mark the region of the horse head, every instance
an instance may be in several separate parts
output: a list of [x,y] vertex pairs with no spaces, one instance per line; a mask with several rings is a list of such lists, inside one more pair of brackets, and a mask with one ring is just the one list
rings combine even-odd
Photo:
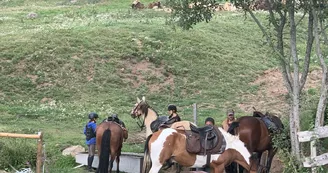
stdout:
[[131,117],[135,119],[136,118],[140,118],[141,116],[146,114],[148,110],[149,106],[147,102],[145,100],[145,96],[144,98],[143,96],[141,101],[137,96],[137,102],[131,112]]
[[146,101],[144,96],[143,96],[141,101],[138,97],[137,100],[137,102],[131,112],[131,116],[132,118],[137,119],[137,124],[140,128],[142,130],[145,126],[146,128],[146,137],[150,135],[152,133],[151,131],[150,124],[158,118],[158,116],[157,112],[150,108],[150,107]]

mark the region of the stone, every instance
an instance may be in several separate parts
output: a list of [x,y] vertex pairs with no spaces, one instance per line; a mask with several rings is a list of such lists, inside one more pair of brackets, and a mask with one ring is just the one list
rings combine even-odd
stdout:
[[76,156],[76,154],[83,152],[85,152],[85,148],[79,145],[75,146],[71,146],[67,148],[62,151],[62,155],[66,155],[64,156],[70,155],[74,157]]

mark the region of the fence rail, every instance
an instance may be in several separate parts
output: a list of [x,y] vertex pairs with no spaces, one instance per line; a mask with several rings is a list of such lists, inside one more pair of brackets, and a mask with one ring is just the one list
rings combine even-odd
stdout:
[[41,173],[42,161],[42,150],[43,140],[43,136],[42,132],[38,132],[38,134],[26,134],[8,133],[1,133],[0,131],[0,137],[20,138],[35,139],[39,140],[38,141],[37,148],[37,158],[36,169],[36,173]]
[[[299,132],[297,133],[299,142],[311,142],[310,146],[311,148],[311,156],[309,157],[304,158],[303,165],[305,167],[309,167],[313,168],[319,166],[325,165],[328,164],[328,153],[325,153],[319,156],[317,156],[315,142],[318,139],[323,138],[327,138],[328,136],[328,126],[323,126],[314,129],[311,131],[305,131]],[[315,169],[312,169],[312,172],[315,172]]]

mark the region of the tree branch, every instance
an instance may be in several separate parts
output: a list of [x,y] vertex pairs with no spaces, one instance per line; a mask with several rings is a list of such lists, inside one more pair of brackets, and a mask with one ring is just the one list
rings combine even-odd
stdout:
[[270,4],[269,5],[269,12],[271,20],[270,20],[272,24],[273,24],[276,29],[279,27],[276,21],[276,18],[275,18],[271,4],[273,4],[271,0],[266,0],[266,3]]
[[302,16],[298,22],[296,22],[296,28],[304,18],[307,13],[306,11],[305,11]]
[[308,27],[308,31],[307,35],[308,35],[306,46],[306,50],[304,63],[302,75],[300,80],[300,84],[299,91],[300,91],[300,93],[304,86],[308,75],[310,60],[312,50],[313,40],[314,42],[313,29],[313,14],[311,9],[309,13]]
[[[289,63],[286,63],[284,55],[283,48],[279,50],[277,50],[270,37],[266,31],[261,23],[254,14],[248,7],[246,10],[248,12],[259,27],[262,32],[265,36],[267,40],[267,41],[271,47],[278,56],[282,69],[283,78],[286,85],[287,89],[290,95],[293,91],[293,86],[291,82],[292,79],[291,78],[289,71]],[[281,24],[280,28],[281,32],[281,39],[280,39],[282,43],[281,44],[283,47],[283,41],[282,36],[284,25]],[[283,19],[282,20],[285,24],[285,19]]]

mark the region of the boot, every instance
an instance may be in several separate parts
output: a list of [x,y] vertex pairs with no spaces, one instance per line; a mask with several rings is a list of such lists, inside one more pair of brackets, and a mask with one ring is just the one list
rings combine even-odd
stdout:
[[94,157],[95,156],[89,156],[88,159],[88,171],[93,171],[92,165]]

